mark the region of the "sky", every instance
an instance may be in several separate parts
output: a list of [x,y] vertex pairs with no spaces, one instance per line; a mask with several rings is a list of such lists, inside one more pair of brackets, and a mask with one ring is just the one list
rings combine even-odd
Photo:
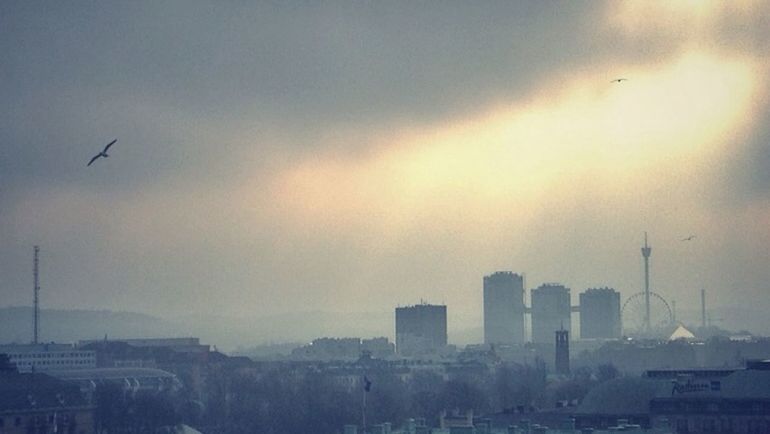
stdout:
[[[32,245],[41,245],[42,301],[46,307],[135,311],[166,317],[201,313],[250,318],[285,312],[392,312],[394,307],[423,301],[448,304],[450,329],[480,326],[482,277],[499,269],[525,273],[527,288],[558,281],[572,289],[573,303],[586,287],[614,287],[626,298],[644,288],[640,248],[646,230],[651,246],[652,289],[684,311],[698,309],[700,288],[706,288],[710,307],[770,310],[770,3],[758,1],[685,1],[628,2],[78,2],[5,1],[0,9],[0,306],[28,305],[31,301]],[[86,167],[89,158],[116,137],[110,156]]]

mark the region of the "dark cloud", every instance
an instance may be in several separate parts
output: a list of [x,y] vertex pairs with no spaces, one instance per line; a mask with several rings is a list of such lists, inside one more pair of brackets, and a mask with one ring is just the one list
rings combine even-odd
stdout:
[[484,6],[457,2],[434,5],[406,2],[400,5],[333,3],[314,5],[262,3],[247,6],[200,2],[152,2],[57,4],[8,1],[1,6],[0,49],[4,58],[0,71],[0,96],[5,100],[0,128],[2,182],[7,186],[55,182],[82,183],[79,177],[80,161],[112,137],[120,138],[118,151],[143,155],[142,163],[111,168],[123,187],[171,175],[206,172],[228,158],[230,135],[245,127],[288,130],[299,147],[312,149],[319,143],[312,137],[337,125],[379,125],[421,123],[473,112],[495,101],[509,101],[527,94],[540,81],[554,75],[567,75],[571,66],[591,62],[608,50],[592,31],[592,22],[600,17],[601,5],[498,3]]
[[400,5],[327,3],[313,6],[281,5],[265,3],[244,7],[201,2],[157,3],[57,5],[32,5],[21,3],[6,6],[3,36],[8,78],[19,95],[28,95],[30,90],[76,89],[78,99],[90,93],[105,97],[136,93],[153,95],[179,110],[231,115],[257,108],[272,114],[324,119],[403,116],[433,117],[494,95],[499,91],[510,92],[526,86],[557,65],[564,68],[602,53],[598,41],[589,41],[591,21],[600,17],[601,8],[559,4],[512,4],[478,5],[459,3],[440,5],[404,3]]

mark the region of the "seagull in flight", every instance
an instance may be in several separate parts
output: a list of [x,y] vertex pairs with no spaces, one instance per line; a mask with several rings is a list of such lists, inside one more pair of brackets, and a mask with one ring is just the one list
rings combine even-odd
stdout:
[[89,166],[93,163],[99,158],[102,157],[106,158],[110,156],[107,153],[108,149],[114,144],[116,143],[117,139],[115,139],[108,144],[107,144],[103,150],[98,154],[93,157],[92,158],[87,165],[88,166]]
[[619,83],[623,81],[628,81],[628,79],[626,78],[618,78],[611,80],[611,83]]
[[691,235],[687,237],[680,240],[680,241],[684,242],[685,241],[690,241],[697,237],[695,235]]

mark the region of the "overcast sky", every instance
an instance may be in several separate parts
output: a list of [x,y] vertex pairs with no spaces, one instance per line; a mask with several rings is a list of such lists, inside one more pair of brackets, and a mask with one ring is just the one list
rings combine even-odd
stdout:
[[[527,287],[558,281],[572,288],[573,300],[587,287],[611,286],[627,297],[643,288],[640,248],[646,230],[652,246],[652,289],[684,309],[699,304],[699,290],[706,287],[711,305],[770,308],[770,7],[762,1],[602,2],[171,2],[59,2],[2,1],[0,12],[0,306],[30,304],[32,245],[41,245],[43,302],[49,308],[100,308],[172,315],[212,313],[244,317],[292,311],[384,311],[423,300],[448,304],[453,328],[480,326],[482,276],[499,269],[525,273]],[[116,137],[111,156],[86,167],[89,158]]]

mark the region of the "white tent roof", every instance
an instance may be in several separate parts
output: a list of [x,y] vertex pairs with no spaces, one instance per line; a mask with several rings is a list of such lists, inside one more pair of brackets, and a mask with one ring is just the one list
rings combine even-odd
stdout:
[[690,331],[682,325],[680,324],[672,334],[669,338],[669,341],[672,341],[680,339],[695,339],[695,335]]

